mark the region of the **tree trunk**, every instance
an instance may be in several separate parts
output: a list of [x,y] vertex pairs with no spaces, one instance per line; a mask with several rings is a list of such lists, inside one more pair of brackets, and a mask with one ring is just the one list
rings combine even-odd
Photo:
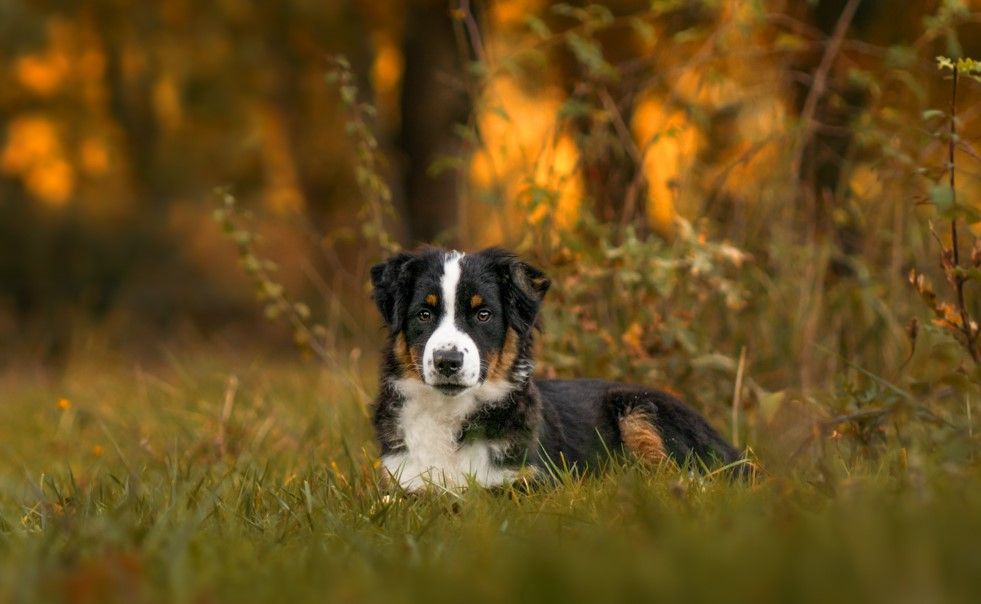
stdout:
[[404,159],[404,208],[410,239],[414,242],[430,242],[447,235],[451,241],[459,239],[457,235],[449,232],[456,223],[458,212],[458,195],[457,174],[449,169],[437,175],[429,174],[429,167],[441,156],[457,156],[464,152],[464,144],[454,132],[454,125],[463,123],[468,119],[470,104],[464,87],[465,69],[456,40],[452,19],[443,0],[416,2],[407,12],[403,48],[405,69],[403,77],[401,99],[401,125],[398,143]]

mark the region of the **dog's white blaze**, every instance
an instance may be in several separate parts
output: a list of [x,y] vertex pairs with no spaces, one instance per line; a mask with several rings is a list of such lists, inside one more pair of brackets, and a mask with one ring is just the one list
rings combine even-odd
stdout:
[[501,443],[485,441],[461,445],[456,441],[466,418],[480,407],[493,402],[479,395],[500,395],[510,390],[501,384],[483,385],[479,388],[454,396],[446,396],[417,379],[398,379],[393,383],[405,399],[399,423],[406,449],[395,454],[383,456],[382,461],[385,467],[405,490],[412,491],[424,490],[429,484],[451,488],[465,487],[470,479],[485,487],[496,486],[513,482],[515,471],[496,466],[492,461],[492,454],[501,449]]
[[430,384],[436,384],[442,380],[442,376],[437,372],[434,361],[434,353],[438,350],[457,350],[463,354],[463,365],[454,383],[468,387],[476,385],[480,377],[480,360],[478,348],[472,338],[456,326],[457,291],[461,274],[461,261],[464,254],[454,251],[448,254],[444,262],[441,285],[444,313],[438,326],[426,343],[423,356],[423,366],[425,381]]

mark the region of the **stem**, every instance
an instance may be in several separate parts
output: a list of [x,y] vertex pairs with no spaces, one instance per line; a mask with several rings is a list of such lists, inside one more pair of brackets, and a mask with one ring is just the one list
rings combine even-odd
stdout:
[[482,64],[487,65],[487,58],[485,48],[480,33],[480,29],[472,12],[469,0],[461,0],[459,9],[463,19],[476,59]]
[[746,362],[746,348],[744,345],[741,350],[737,370],[731,411],[732,417],[732,436],[733,446],[739,448],[738,411],[740,402],[744,371]]
[[[966,306],[964,292],[965,277],[958,274],[955,278],[955,286],[959,311],[961,320],[961,330],[966,339],[966,346],[973,361],[981,366],[981,359],[977,350],[976,342],[978,333],[972,324]],[[949,184],[951,191],[952,206],[956,209],[956,169],[955,156],[957,132],[956,125],[956,100],[959,75],[956,65],[953,70],[953,77],[950,114],[950,128],[948,146]],[[960,266],[957,221],[956,213],[952,218],[950,230],[951,234],[952,258],[955,270]]]
[[[955,66],[953,70],[953,77],[950,116],[950,136],[948,144],[948,152],[949,180],[951,192],[952,205],[956,208],[956,180],[955,157],[956,135],[956,100],[958,80],[958,71]],[[956,215],[951,221],[951,232],[953,251],[953,259],[955,266],[959,266],[959,254]],[[962,299],[960,300],[962,310],[964,306]]]

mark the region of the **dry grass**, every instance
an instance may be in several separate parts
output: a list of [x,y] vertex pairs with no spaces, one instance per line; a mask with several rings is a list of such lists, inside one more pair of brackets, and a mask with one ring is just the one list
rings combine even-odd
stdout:
[[586,481],[562,475],[559,488],[529,492],[471,492],[410,498],[385,497],[375,477],[374,451],[364,405],[371,389],[370,373],[328,374],[309,366],[197,353],[149,371],[118,362],[90,360],[57,379],[29,378],[23,373],[3,375],[0,426],[0,601],[229,601],[300,600],[368,602],[551,601],[636,601],[655,599],[698,601],[974,601],[981,586],[981,569],[974,536],[981,533],[981,476],[971,465],[954,471],[924,458],[865,466],[830,457],[824,462],[841,470],[817,487],[802,474],[770,475],[752,485],[692,477],[672,467],[619,466]]

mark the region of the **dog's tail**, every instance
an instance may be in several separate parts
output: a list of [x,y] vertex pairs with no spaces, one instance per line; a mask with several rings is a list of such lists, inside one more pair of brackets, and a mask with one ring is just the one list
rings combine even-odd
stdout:
[[725,468],[725,472],[735,477],[748,477],[753,467],[743,455],[728,442],[695,410],[664,392],[648,390],[626,390],[622,392],[611,393],[624,446],[629,452],[642,459],[653,461],[672,459],[681,464],[690,464],[696,468],[709,470]]

